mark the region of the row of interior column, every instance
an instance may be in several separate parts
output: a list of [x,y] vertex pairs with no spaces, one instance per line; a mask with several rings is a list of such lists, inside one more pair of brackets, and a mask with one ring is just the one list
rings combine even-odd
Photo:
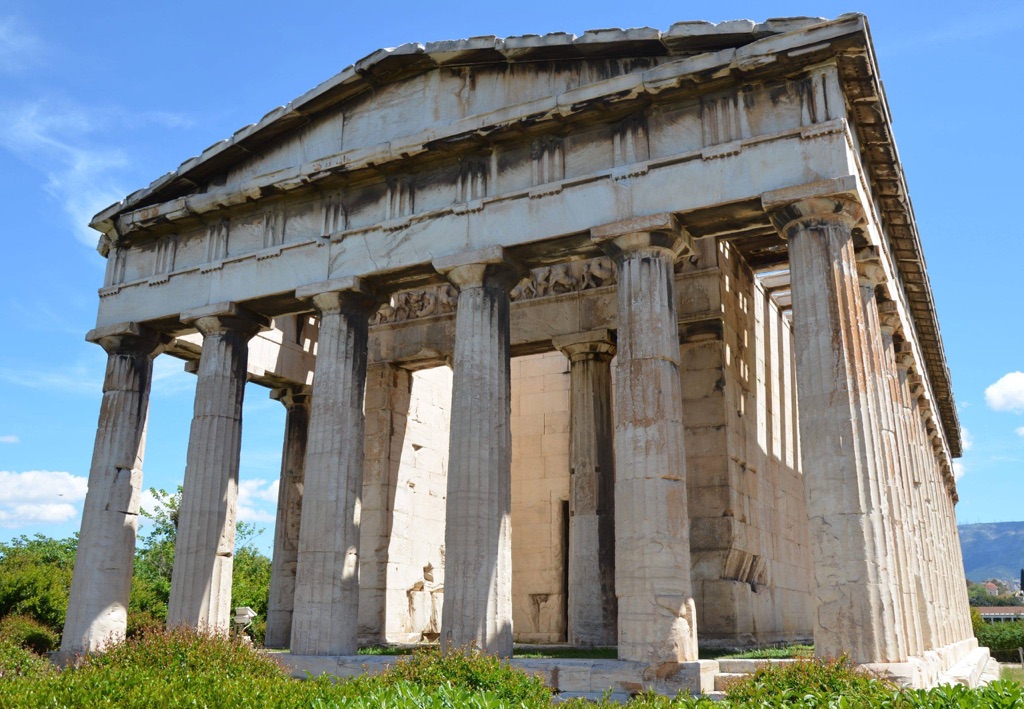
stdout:
[[[934,421],[921,415],[922,388],[909,353],[899,347],[897,320],[876,303],[877,267],[854,253],[853,228],[862,219],[856,202],[820,198],[784,204],[771,215],[789,241],[802,453],[816,583],[815,644],[819,656],[849,655],[858,662],[893,662],[971,636],[952,504],[933,454]],[[618,268],[618,344],[601,332],[556,341],[572,362],[572,463],[575,489],[571,547],[591,552],[570,555],[570,586],[595,589],[570,605],[570,642],[603,644],[614,632],[620,659],[660,662],[697,659],[696,621],[692,596],[674,266],[688,239],[669,214],[592,230],[593,239],[615,257]],[[284,465],[303,468],[304,493],[283,483],[278,526],[298,528],[296,548],[275,550],[275,564],[296,569],[273,582],[267,642],[288,644],[294,654],[345,655],[357,652],[358,540],[357,504],[363,476],[363,410],[369,318],[381,301],[359,279],[346,278],[299,289],[320,314],[319,348],[312,393],[295,389],[277,393],[289,409],[289,432]],[[441,643],[446,649],[472,646],[506,657],[512,651],[509,290],[522,273],[499,247],[437,261],[434,267],[459,289],[453,361],[454,382],[448,476],[445,587]],[[169,624],[224,629],[228,626],[241,422],[248,340],[268,321],[233,303],[183,314],[203,335],[169,610]],[[90,333],[110,354],[63,646],[69,652],[93,651],[125,631],[152,361],[168,340],[140,325],[124,325]],[[610,361],[616,347],[616,407],[609,413]],[[293,599],[289,625],[273,598]]]

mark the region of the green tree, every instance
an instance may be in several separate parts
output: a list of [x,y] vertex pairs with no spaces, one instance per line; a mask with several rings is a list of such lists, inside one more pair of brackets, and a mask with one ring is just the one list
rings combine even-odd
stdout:
[[[162,626],[166,621],[174,558],[174,550],[182,489],[180,485],[174,494],[161,490],[150,489],[158,503],[154,510],[142,509],[141,514],[152,522],[152,529],[140,541],[136,555],[129,613],[129,634],[148,627]],[[256,548],[252,540],[263,531],[250,523],[238,522],[236,526],[236,539],[233,569],[232,607],[249,606],[257,612],[258,617],[251,630],[255,640],[262,643],[269,597],[271,560]]]
[[37,533],[32,539],[23,535],[7,543],[0,543],[0,619],[9,615],[21,615],[30,617],[57,632],[61,630],[64,623],[77,545],[77,536],[61,539],[53,539]]

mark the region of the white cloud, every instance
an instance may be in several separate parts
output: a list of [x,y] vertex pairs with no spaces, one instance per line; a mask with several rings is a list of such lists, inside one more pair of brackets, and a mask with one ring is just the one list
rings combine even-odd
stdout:
[[9,507],[0,507],[0,527],[11,528],[23,527],[33,524],[58,524],[72,520],[79,514],[79,510],[74,506],[66,503],[49,503],[45,504],[22,504]]
[[261,479],[252,479],[239,481],[237,514],[239,520],[249,522],[274,522],[276,518],[276,506],[278,494],[279,481],[268,482]]
[[1024,437],[1024,426],[1022,426],[1015,429],[1015,433],[1019,436]]
[[15,17],[0,17],[0,73],[16,74],[37,63],[41,57],[43,45],[39,38],[32,33]]
[[9,528],[41,523],[61,523],[75,518],[79,513],[78,507],[73,504],[84,500],[87,489],[87,478],[60,471],[28,471],[22,472],[0,471],[0,526]]
[[19,436],[15,435],[2,435],[0,438],[0,443],[12,444],[16,444],[20,442]]
[[970,451],[973,447],[974,443],[973,438],[969,430],[965,427],[961,427],[961,442],[963,451]]
[[132,164],[124,149],[96,140],[95,136],[104,132],[137,128],[154,123],[171,129],[191,125],[190,119],[182,115],[163,112],[128,113],[118,108],[85,107],[63,99],[38,99],[0,105],[0,145],[46,176],[45,190],[62,206],[78,241],[93,248],[100,236],[87,225],[96,213],[121,199],[127,193],[122,184],[122,175]]
[[1016,371],[1005,375],[985,390],[986,401],[992,410],[1019,413],[1024,413],[1024,372]]
[[966,472],[966,469],[962,462],[954,461],[952,465],[953,470],[954,480],[959,481],[963,477]]

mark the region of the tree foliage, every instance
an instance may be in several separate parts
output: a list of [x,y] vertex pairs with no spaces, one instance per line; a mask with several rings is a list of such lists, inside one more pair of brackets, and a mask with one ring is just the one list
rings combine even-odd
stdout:
[[18,615],[30,617],[58,632],[64,623],[77,545],[77,536],[64,539],[54,539],[38,534],[33,537],[21,536],[8,543],[0,543],[0,619],[9,615]]
[[[64,539],[53,539],[38,534],[31,538],[23,536],[0,546],[0,619],[16,615],[32,619],[59,634],[64,624],[78,540],[77,536]],[[174,493],[154,489],[150,490],[157,502],[153,509],[143,509],[140,514],[150,522],[147,531],[138,538],[134,560],[133,577],[128,613],[128,635],[133,636],[149,629],[162,628],[166,622],[181,494],[179,486]],[[257,642],[262,642],[268,603],[271,560],[256,547],[253,540],[263,531],[248,523],[237,523],[232,591],[232,607],[251,606],[259,616],[250,631]]]

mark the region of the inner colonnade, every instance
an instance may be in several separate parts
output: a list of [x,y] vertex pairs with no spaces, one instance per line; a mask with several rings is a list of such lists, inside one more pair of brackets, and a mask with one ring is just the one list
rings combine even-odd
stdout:
[[[861,109],[882,101],[863,17],[854,14],[829,22],[804,18],[742,32],[698,25],[649,37],[631,30],[567,45],[544,37],[501,44],[501,51],[565,57],[563,69],[537,63],[510,73],[505,59],[468,41],[376,55],[269,117],[226,142],[95,217],[109,265],[94,340],[110,355],[62,652],[90,652],[124,632],[153,358],[164,353],[188,360],[196,385],[168,623],[228,629],[243,393],[247,379],[265,386],[287,408],[266,643],[300,656],[350,656],[364,643],[432,641],[509,656],[514,641],[617,647],[618,658],[658,666],[696,661],[701,648],[812,640],[819,657],[844,655],[923,685],[974,649],[955,521],[952,463],[961,445],[919,241],[886,126]],[[377,135],[389,110],[419,121],[423,112],[403,93],[409,85],[440,103],[460,70],[490,87],[425,134]],[[551,96],[563,70],[577,83],[541,119],[523,95]],[[340,157],[317,157],[330,132],[345,122]],[[377,97],[361,92],[372,73],[390,88]]]

